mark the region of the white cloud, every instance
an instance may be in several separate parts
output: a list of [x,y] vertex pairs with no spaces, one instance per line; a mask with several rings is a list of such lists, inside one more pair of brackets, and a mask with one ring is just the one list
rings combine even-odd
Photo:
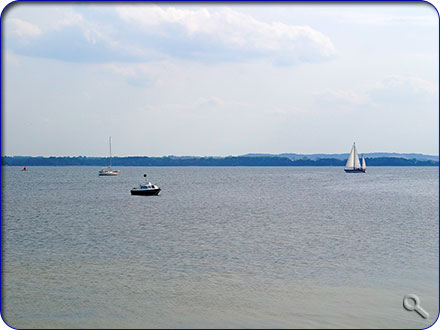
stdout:
[[295,117],[299,115],[315,115],[321,113],[313,108],[303,107],[292,106],[288,107],[273,106],[272,108],[266,109],[262,112],[268,117],[277,116],[277,117],[281,117],[284,119]]
[[210,96],[203,96],[179,103],[165,103],[158,105],[146,105],[142,107],[142,111],[169,113],[175,115],[180,114],[181,116],[190,117],[198,116],[204,114],[216,111],[218,114],[222,113],[223,115],[227,113],[237,115],[240,111],[243,112],[250,108],[255,108],[255,106],[249,105],[251,104],[231,99],[227,99],[212,95]]
[[64,10],[57,9],[57,13],[61,18],[56,20],[50,25],[50,29],[59,30],[63,28],[78,25],[80,25],[84,23],[84,19],[82,15],[76,12],[69,8],[68,8]]
[[5,54],[5,61],[6,65],[10,65],[19,66],[20,64],[19,58],[13,53],[8,51],[6,51]]
[[367,93],[357,92],[349,90],[336,90],[328,88],[322,91],[314,93],[314,100],[317,105],[325,110],[333,111],[337,110],[352,111],[364,106],[370,103],[371,101]]
[[313,93],[315,103],[321,107],[326,107],[332,110],[348,110],[352,111],[358,109],[367,107],[374,108],[393,105],[402,106],[419,104],[423,104],[427,102],[433,102],[438,95],[438,86],[426,80],[420,78],[396,75],[388,75],[373,85],[365,88],[361,91],[325,89],[324,91]]
[[214,108],[225,104],[225,101],[218,97],[212,96],[210,97],[202,97],[196,100],[197,101],[193,104],[197,107],[204,108]]
[[368,102],[368,98],[367,95],[365,95],[351,91],[347,90],[342,91],[338,91],[330,89],[327,89],[322,92],[314,94],[321,97],[331,99],[338,100],[345,103],[350,104],[364,104]]
[[434,103],[438,97],[438,87],[436,84],[420,78],[396,75],[391,75],[386,77],[375,85],[368,93],[376,104],[388,104],[401,107],[412,106],[410,107],[419,106],[424,106],[428,104],[434,104]]
[[433,95],[438,92],[438,86],[426,80],[420,78],[397,75],[388,75],[381,81],[376,84],[375,89],[389,90],[402,89],[409,91],[409,90],[413,93],[427,93]]
[[[306,25],[301,26],[276,22],[269,23],[258,20],[251,16],[229,8],[215,9],[202,8],[197,10],[172,7],[163,8],[155,5],[133,4],[112,6],[102,12],[98,9],[78,13],[79,8],[72,7],[54,8],[47,12],[40,12],[46,19],[38,17],[25,20],[14,18],[7,20],[6,29],[13,37],[20,36],[20,41],[10,37],[7,47],[18,54],[34,57],[44,57],[75,62],[113,62],[117,61],[130,62],[145,62],[162,60],[172,58],[203,62],[240,62],[264,57],[266,61],[282,65],[290,65],[300,62],[321,61],[332,57],[335,53],[335,49],[330,39],[322,33]],[[108,15],[112,16],[112,21],[108,22]]]
[[299,61],[318,60],[328,58],[335,54],[334,46],[328,37],[308,26],[295,26],[277,22],[267,23],[257,20],[251,16],[226,8],[216,11],[210,11],[205,8],[197,10],[178,9],[172,7],[164,9],[157,6],[121,6],[116,9],[123,21],[136,24],[146,34],[157,34],[164,38],[174,39],[177,34],[181,38],[191,43],[192,55],[217,51],[221,46],[222,50],[249,52],[251,56],[263,55],[272,56],[279,62],[288,64]]
[[[433,15],[415,16],[392,16],[376,17],[376,19],[372,19],[372,23],[377,24],[387,25],[400,24],[408,24],[422,26],[438,26],[438,16],[434,14]],[[364,22],[368,24],[368,21]]]
[[16,18],[9,18],[11,19],[7,19],[6,24],[5,24],[7,27],[12,36],[16,36],[21,38],[25,38],[30,37],[32,38],[40,36],[42,32],[40,28],[38,26],[26,21]]
[[191,101],[187,103],[177,104],[169,104],[164,106],[164,108],[180,110],[192,111],[196,111],[203,110],[201,111],[217,109],[222,106],[226,108],[237,104],[239,102],[226,100],[216,96],[203,96]]
[[142,87],[155,85],[156,87],[162,83],[161,76],[165,73],[170,73],[174,72],[177,76],[179,70],[175,63],[166,61],[160,61],[156,62],[136,63],[112,62],[114,63],[105,63],[96,67],[99,70],[103,72],[108,72],[124,79],[129,85],[133,86]]
[[342,10],[338,12],[320,11],[321,15],[326,16],[331,15],[336,18],[341,22],[354,24],[365,25],[387,26],[398,25],[402,25],[427,26],[427,27],[438,26],[438,16],[434,10],[433,10],[431,15],[401,15],[393,13],[388,13],[384,10],[376,10],[373,12],[364,11]]

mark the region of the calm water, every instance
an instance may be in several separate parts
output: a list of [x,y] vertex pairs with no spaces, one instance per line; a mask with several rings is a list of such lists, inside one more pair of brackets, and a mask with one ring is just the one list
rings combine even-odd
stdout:
[[[345,174],[341,168],[254,168],[250,167],[218,168],[156,168],[122,167],[119,177],[97,177],[98,167],[30,167],[26,173],[17,167],[2,167],[2,316],[12,327],[28,327],[187,327],[277,327],[304,328],[359,327],[424,328],[434,321],[438,312],[438,251],[439,187],[438,168],[410,168],[370,167],[367,174]],[[140,182],[144,172],[163,189],[159,197],[131,196],[129,190]],[[402,297],[409,293],[418,294],[422,307],[430,313],[428,321],[402,308]]]

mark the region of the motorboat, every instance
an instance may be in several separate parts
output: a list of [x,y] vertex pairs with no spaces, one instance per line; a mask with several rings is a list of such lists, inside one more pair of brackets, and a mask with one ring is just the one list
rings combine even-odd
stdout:
[[146,175],[147,174],[144,174],[145,182],[140,184],[139,187],[134,187],[136,188],[131,189],[131,195],[142,195],[147,196],[158,195],[161,190],[158,186],[153,184],[147,180]]

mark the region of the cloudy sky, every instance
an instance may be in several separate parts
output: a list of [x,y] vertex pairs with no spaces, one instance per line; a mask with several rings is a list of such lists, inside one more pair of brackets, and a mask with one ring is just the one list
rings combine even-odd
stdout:
[[107,156],[108,136],[112,136],[114,155],[236,155],[253,152],[270,153],[292,152],[303,153],[347,153],[355,140],[360,152],[388,151],[438,154],[439,22],[435,9],[426,3],[400,4],[244,4],[223,3],[217,4],[136,3],[128,4],[35,4],[25,2],[9,6],[2,20],[3,118],[3,155],[66,155]]

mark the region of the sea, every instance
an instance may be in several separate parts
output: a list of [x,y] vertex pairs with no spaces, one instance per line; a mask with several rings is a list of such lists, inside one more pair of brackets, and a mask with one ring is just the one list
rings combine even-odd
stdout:
[[[98,167],[28,167],[24,173],[20,167],[4,166],[2,170],[1,217],[2,262],[1,267],[1,312],[4,321],[13,328],[425,328],[437,319],[439,307],[439,167],[369,167],[366,173],[346,174],[341,167],[121,167],[118,177],[98,177]],[[151,182],[161,187],[160,196],[131,196],[130,189],[142,182],[144,172]],[[426,319],[414,311],[403,309],[403,299],[408,293],[418,296],[418,308],[423,308],[430,316]]]

